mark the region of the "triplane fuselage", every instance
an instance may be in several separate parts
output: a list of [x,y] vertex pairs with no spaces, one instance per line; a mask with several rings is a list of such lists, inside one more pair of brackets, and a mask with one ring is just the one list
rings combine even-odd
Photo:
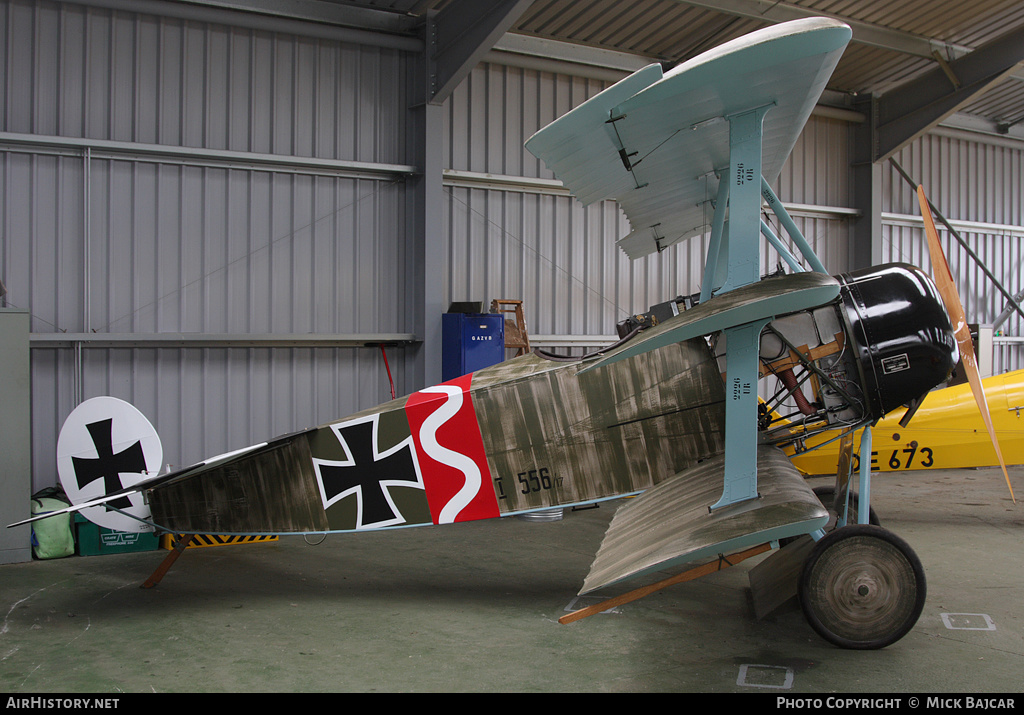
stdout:
[[[901,405],[913,405],[950,374],[959,349],[933,281],[915,267],[896,264],[830,277],[770,188],[851,36],[848,26],[817,18],[778,25],[723,45],[666,73],[653,64],[599,94],[542,130],[526,144],[582,202],[617,199],[634,229],[619,244],[633,258],[711,231],[701,296],[670,317],[590,356],[568,358],[537,351],[316,428],[278,438],[170,474],[122,479],[124,489],[108,493],[102,481],[74,477],[74,455],[58,456],[70,465],[70,495],[85,515],[126,515],[133,530],[158,528],[176,534],[276,534],[397,528],[508,516],[641,495],[616,512],[581,594],[673,566],[696,563],[764,543],[778,549],[755,570],[769,587],[754,584],[754,593],[796,593],[814,630],[835,644],[853,648],[879,648],[900,639],[914,625],[923,607],[925,587],[920,563],[902,539],[869,523],[869,470],[861,469],[860,511],[849,518],[852,435]],[[781,449],[802,451],[814,435],[836,429],[843,444],[833,501],[823,505]],[[105,397],[76,418],[96,442],[96,424],[115,424],[128,405]],[[789,266],[788,274],[762,277],[762,235]],[[791,239],[787,245],[760,218],[766,203]],[[114,443],[84,447],[87,455],[121,453]],[[771,377],[770,397],[759,403],[759,380]],[[711,225],[705,223],[703,197],[714,196]],[[779,419],[783,403],[794,411]]]

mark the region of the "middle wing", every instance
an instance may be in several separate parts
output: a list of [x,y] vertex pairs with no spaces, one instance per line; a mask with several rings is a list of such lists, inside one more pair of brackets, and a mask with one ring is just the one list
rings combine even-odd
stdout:
[[837,298],[840,293],[839,282],[834,278],[823,273],[803,272],[766,279],[714,297],[649,329],[636,338],[598,358],[583,368],[585,372],[675,343],[710,334],[735,326],[765,318],[772,318],[823,305]]

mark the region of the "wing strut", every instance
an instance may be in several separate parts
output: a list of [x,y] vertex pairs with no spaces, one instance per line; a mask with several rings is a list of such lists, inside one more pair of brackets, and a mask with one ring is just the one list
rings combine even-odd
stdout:
[[[779,252],[795,270],[802,270],[796,260],[767,227],[760,217],[762,200],[766,200],[814,272],[826,273],[823,266],[762,175],[763,119],[775,105],[770,103],[752,109],[727,116],[729,122],[730,164],[728,170],[722,171],[704,274],[701,302],[708,300],[721,279],[719,295],[756,283],[761,279],[761,233],[765,234]],[[727,343],[725,462],[723,491],[721,497],[710,509],[715,510],[757,497],[757,383],[759,375],[758,353],[761,332],[772,317],[729,326],[725,331]]]
[[[718,276],[718,266],[710,264],[724,259],[726,268],[725,279],[719,292],[724,293],[759,282],[761,275],[761,224],[762,136],[764,116],[775,104],[769,104],[726,117],[730,125],[730,167],[727,175],[729,214],[727,230],[723,232],[719,249],[714,257],[709,250],[705,275]],[[763,319],[727,328],[725,334],[727,338],[725,460],[723,491],[720,498],[710,509],[714,510],[757,497],[757,434],[755,421],[757,413],[758,353],[761,331],[769,321]],[[726,209],[720,202],[715,214]]]
[[774,105],[770,104],[726,117],[730,124],[729,221],[728,240],[723,241],[727,271],[721,291],[725,292],[760,280],[761,271],[760,250],[761,168],[763,118]]
[[559,618],[559,624],[567,624],[639,599],[668,587],[693,580],[738,564],[745,560],[770,550],[773,545],[769,542],[726,556],[720,554],[717,559],[649,585],[641,587],[601,602],[572,612]]
[[810,266],[811,270],[822,273],[828,273],[823,265],[785,208],[782,202],[776,195],[767,181],[762,175],[761,192],[762,196],[777,217],[791,239]]
[[722,496],[710,509],[715,510],[758,496],[757,479],[757,451],[758,433],[756,428],[760,333],[770,320],[765,319],[725,329],[727,345],[724,485]]

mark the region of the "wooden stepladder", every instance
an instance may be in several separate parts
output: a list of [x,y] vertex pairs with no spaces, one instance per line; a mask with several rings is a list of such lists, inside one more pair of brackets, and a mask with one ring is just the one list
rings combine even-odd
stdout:
[[521,300],[499,299],[493,299],[491,305],[491,312],[515,315],[513,319],[506,318],[504,327],[505,347],[517,349],[516,356],[522,356],[531,350],[528,333]]

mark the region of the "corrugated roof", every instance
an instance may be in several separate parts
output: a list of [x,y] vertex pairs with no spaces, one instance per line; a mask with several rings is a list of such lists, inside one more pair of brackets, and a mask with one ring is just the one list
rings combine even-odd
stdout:
[[[854,28],[854,39],[830,81],[829,88],[840,92],[881,94],[937,66],[933,51],[949,61],[1024,26],[1024,3],[1019,0],[875,0],[634,0],[536,0],[513,28],[514,33],[588,47],[631,53],[672,65],[722,43],[772,23],[821,14],[846,21]],[[391,18],[402,16],[411,20],[431,10],[441,10],[450,0],[308,0],[297,5],[307,18],[315,19],[316,7],[330,7],[332,23],[348,8],[355,23],[364,22],[367,10],[376,11]],[[999,85],[961,108],[961,112],[982,116],[994,121],[1017,121],[1024,117],[1024,64]],[[235,0],[229,5],[267,12],[267,0]]]
[[[1024,26],[1024,4],[1016,0],[981,0],[967,4],[957,0],[797,0],[792,2],[764,3],[738,1],[684,2],[677,0],[638,0],[630,3],[611,0],[537,0],[516,25],[516,32],[578,44],[636,53],[670,63],[680,62],[711,47],[777,21],[815,14],[837,17],[854,25],[854,41],[836,72],[831,87],[838,90],[856,92],[879,92],[936,66],[929,50],[935,48],[949,59],[981,46],[1009,31]],[[761,6],[770,10],[770,19],[755,19]],[[1017,80],[1018,88],[1024,94],[1024,80]],[[711,7],[734,8],[732,13]]]

